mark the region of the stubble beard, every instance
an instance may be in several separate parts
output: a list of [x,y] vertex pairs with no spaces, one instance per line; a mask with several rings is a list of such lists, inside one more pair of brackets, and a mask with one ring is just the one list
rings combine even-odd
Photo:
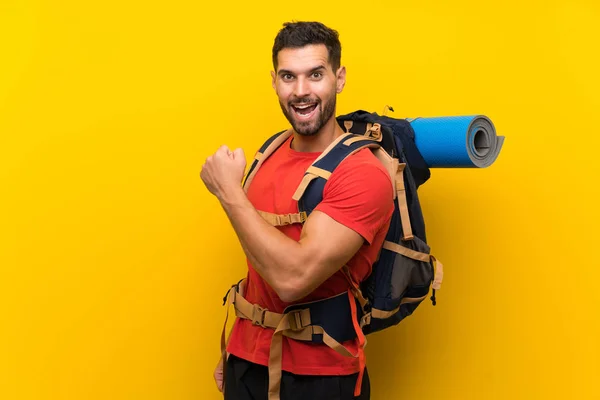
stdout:
[[[336,103],[336,95],[328,102],[325,104],[323,109],[323,104],[320,100],[317,105],[319,115],[317,119],[312,121],[300,122],[294,119],[294,112],[291,108],[291,104],[288,104],[287,108],[280,100],[280,106],[284,115],[293,128],[296,133],[303,136],[315,136],[333,115],[335,111]],[[301,101],[294,103],[311,102],[313,101]]]

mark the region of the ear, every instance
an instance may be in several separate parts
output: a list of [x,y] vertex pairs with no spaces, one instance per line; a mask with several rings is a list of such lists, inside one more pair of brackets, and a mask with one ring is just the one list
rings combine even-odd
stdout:
[[346,70],[345,66],[343,66],[338,69],[336,76],[336,91],[338,94],[342,92],[344,88],[346,81]]
[[273,90],[274,89],[276,89],[276,75],[274,71],[271,71],[272,83]]

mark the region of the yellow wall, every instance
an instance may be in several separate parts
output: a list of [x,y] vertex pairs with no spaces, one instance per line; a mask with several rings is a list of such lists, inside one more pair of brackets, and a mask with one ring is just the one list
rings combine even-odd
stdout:
[[508,139],[498,162],[486,170],[436,170],[421,192],[433,251],[446,265],[446,279],[435,308],[425,303],[411,319],[394,329],[369,337],[368,355],[375,399],[599,399],[600,360],[598,226],[599,81],[600,6],[594,1],[429,2],[413,1],[321,2],[213,2],[207,6],[198,1],[101,1],[1,0],[0,5],[0,305],[0,399],[218,399],[212,379],[224,309],[219,304],[227,286],[244,274],[242,253],[219,205],[203,187],[197,173],[204,159],[221,143],[243,147],[250,157],[266,136],[286,126],[270,84],[270,48],[281,23],[291,19],[318,19],[340,30],[349,82],[338,103],[342,114],[359,108],[380,112],[390,103],[399,117],[484,113]]

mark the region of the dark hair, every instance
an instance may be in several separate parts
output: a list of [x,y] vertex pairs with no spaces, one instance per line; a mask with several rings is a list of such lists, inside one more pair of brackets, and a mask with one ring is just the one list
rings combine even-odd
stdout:
[[341,64],[341,45],[338,32],[330,28],[319,22],[300,22],[288,22],[283,24],[284,27],[279,31],[275,39],[272,51],[273,65],[277,71],[277,58],[279,51],[285,48],[298,48],[314,44],[321,44],[325,45],[328,51],[328,60],[332,67],[335,73]]

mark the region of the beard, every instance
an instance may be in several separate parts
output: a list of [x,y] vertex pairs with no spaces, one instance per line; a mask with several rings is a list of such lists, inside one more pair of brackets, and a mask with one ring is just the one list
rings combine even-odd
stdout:
[[[336,96],[334,95],[332,99],[324,104],[318,99],[305,98],[298,101],[290,102],[288,103],[287,108],[280,100],[280,106],[284,115],[293,128],[296,133],[303,136],[315,136],[320,130],[334,114],[336,105]],[[308,121],[298,121],[295,117],[295,113],[292,108],[292,103],[296,104],[309,103],[317,103],[317,116]]]

